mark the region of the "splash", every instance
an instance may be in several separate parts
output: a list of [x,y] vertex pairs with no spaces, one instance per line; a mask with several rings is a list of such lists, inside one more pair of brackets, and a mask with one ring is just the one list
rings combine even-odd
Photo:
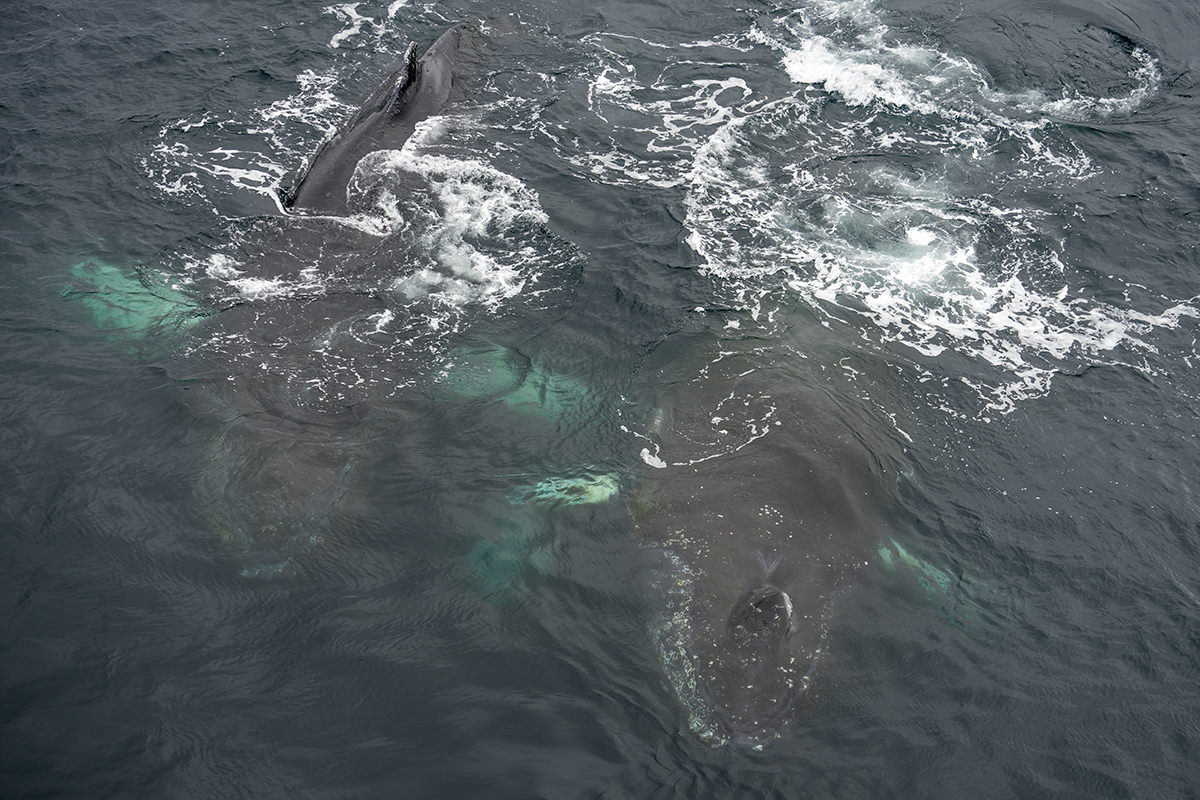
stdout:
[[[574,249],[550,232],[537,192],[491,162],[497,126],[509,119],[503,102],[483,103],[424,121],[399,150],[375,152],[360,162],[350,189],[369,198],[365,211],[342,219],[288,216],[279,204],[280,189],[321,139],[333,135],[353,108],[339,99],[346,94],[339,66],[325,72],[301,72],[294,93],[260,108],[212,112],[166,124],[143,166],[163,194],[179,202],[207,207],[220,216],[230,194],[243,203],[256,194],[270,203],[249,200],[271,216],[228,218],[218,242],[188,242],[147,270],[163,276],[205,308],[221,311],[187,346],[184,354],[229,361],[231,381],[265,371],[275,375],[308,404],[339,407],[367,395],[389,397],[412,386],[464,330],[483,318],[505,313],[516,305],[538,308],[557,297],[580,263]],[[397,26],[389,21],[404,4],[391,4],[387,19],[373,19],[363,5],[351,3],[326,9],[347,25],[329,46],[354,47],[371,37],[373,52],[389,52]]]
[[[815,2],[716,41],[689,43],[687,60],[663,60],[656,75],[645,63],[646,52],[680,52],[661,43],[598,33],[587,40],[597,64],[588,95],[593,113],[620,130],[612,145],[585,152],[558,143],[562,157],[582,172],[614,185],[651,185],[684,189],[686,240],[718,287],[712,303],[743,308],[752,320],[772,320],[797,304],[856,329],[869,341],[907,346],[930,378],[940,374],[976,395],[974,414],[984,418],[1010,412],[1024,400],[1046,394],[1055,375],[1095,363],[1144,363],[1160,333],[1200,314],[1192,300],[1156,296],[1142,287],[1124,286],[1124,303],[1098,293],[1090,264],[1072,264],[1066,252],[1073,208],[1056,209],[1037,200],[1048,191],[1062,195],[1106,175],[1058,122],[1113,119],[1138,113],[1162,83],[1158,62],[1143,49],[1114,39],[1109,48],[1126,56],[1122,92],[1096,97],[1065,85],[1059,91],[995,89],[980,66],[961,55],[914,43],[890,29],[873,2]],[[736,60],[755,64],[746,77],[719,77]],[[782,92],[763,59],[792,84]]]

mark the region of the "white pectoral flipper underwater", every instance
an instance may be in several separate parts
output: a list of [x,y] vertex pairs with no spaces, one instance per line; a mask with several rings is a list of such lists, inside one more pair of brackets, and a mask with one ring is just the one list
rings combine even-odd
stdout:
[[204,308],[184,292],[170,285],[164,276],[151,272],[141,272],[124,268],[93,258],[87,258],[71,267],[72,282],[63,291],[63,296],[76,302],[84,309],[91,323],[112,338],[134,342],[140,342],[157,330],[187,330],[201,321],[206,315]]

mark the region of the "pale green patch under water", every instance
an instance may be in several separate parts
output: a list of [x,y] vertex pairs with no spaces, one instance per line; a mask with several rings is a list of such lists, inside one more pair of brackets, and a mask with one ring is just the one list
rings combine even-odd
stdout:
[[[491,343],[472,343],[453,348],[432,375],[433,397],[444,402],[490,402],[551,425],[578,421],[593,404],[591,391],[579,380],[547,370],[513,348]],[[553,545],[540,536],[539,513],[566,507],[605,503],[619,495],[619,480],[615,474],[581,471],[574,474],[535,479],[507,494],[511,518],[497,521],[498,536],[481,539],[467,556],[486,596],[500,599],[529,590],[528,579],[551,568],[553,560]]]
[[547,478],[518,488],[507,496],[511,516],[495,522],[500,536],[480,540],[471,551],[468,559],[485,596],[501,600],[530,591],[529,582],[534,576],[547,574],[552,568],[555,558],[555,543],[546,539],[541,517],[544,513],[565,507],[602,504],[618,496],[619,488],[617,477],[612,474],[586,474],[578,476]]
[[434,393],[436,398],[442,400],[466,399],[485,400],[509,393],[520,387],[530,371],[529,360],[512,349],[497,345],[483,344],[459,346],[448,353],[433,375]]
[[550,477],[519,489],[509,495],[510,502],[517,504],[525,503],[544,508],[553,508],[561,506],[592,505],[604,503],[616,497],[619,493],[619,482],[615,473],[595,474],[570,477]]
[[889,538],[877,546],[878,565],[886,572],[914,582],[920,589],[926,601],[938,607],[948,620],[955,624],[965,628],[968,623],[976,621],[979,616],[977,595],[981,587],[915,556],[894,540]]
[[471,344],[457,347],[450,351],[433,375],[434,397],[440,400],[494,401],[517,412],[551,422],[580,419],[593,404],[592,392],[585,384],[571,377],[548,370],[512,348],[493,344]]
[[117,266],[89,257],[71,268],[72,284],[63,290],[63,296],[75,301],[88,313],[90,320],[98,329],[131,338],[141,339],[157,329],[185,329],[199,322],[204,316],[202,309],[184,293],[171,286],[160,276]]

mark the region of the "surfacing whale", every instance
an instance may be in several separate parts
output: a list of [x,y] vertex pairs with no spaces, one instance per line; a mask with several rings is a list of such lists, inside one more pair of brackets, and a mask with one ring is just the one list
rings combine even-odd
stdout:
[[451,96],[462,37],[469,27],[466,23],[458,23],[442,34],[421,57],[417,59],[415,42],[409,45],[399,67],[383,80],[353,116],[313,156],[284,200],[286,208],[328,215],[340,215],[353,211],[349,191],[358,163],[368,154],[383,150],[400,149],[419,123],[441,112]]
[[[189,391],[179,396],[209,440],[198,463],[193,489],[198,515],[240,563],[241,575],[266,577],[296,572],[298,560],[321,542],[365,473],[363,446],[390,412],[359,396],[320,403],[298,391],[294,375],[320,370],[317,351],[340,330],[330,320],[352,323],[389,310],[369,292],[336,292],[305,298],[303,314],[287,303],[235,303],[218,308],[171,286],[172,281],[153,270],[128,270],[90,258],[74,268],[74,285],[66,292],[89,313],[93,324],[137,350],[154,351],[158,335],[165,351],[186,350]],[[284,201],[285,207],[316,216],[339,216],[355,212],[352,184],[359,162],[372,152],[401,148],[420,122],[441,112],[452,95],[459,50],[471,27],[461,22],[448,30],[418,59],[415,44],[409,46],[401,64],[377,86],[357,112],[312,157]],[[261,222],[257,234],[241,246],[249,271],[266,280],[294,270],[316,268],[331,274],[360,258],[368,265],[379,240],[342,225],[298,215]],[[266,363],[234,379],[227,360],[203,347],[180,347],[176,337],[225,335],[271,351],[273,368]]]

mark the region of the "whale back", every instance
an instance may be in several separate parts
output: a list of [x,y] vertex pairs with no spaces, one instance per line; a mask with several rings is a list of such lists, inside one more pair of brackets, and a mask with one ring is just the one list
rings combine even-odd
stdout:
[[376,151],[400,149],[421,122],[441,112],[450,98],[455,82],[455,71],[463,38],[471,29],[466,23],[458,23],[448,30],[418,59],[415,43],[410,44],[399,66],[386,77],[335,135],[321,146],[298,176],[291,191],[286,193],[283,203],[287,208],[325,215],[341,215],[353,211],[349,190],[356,170],[363,157]]

